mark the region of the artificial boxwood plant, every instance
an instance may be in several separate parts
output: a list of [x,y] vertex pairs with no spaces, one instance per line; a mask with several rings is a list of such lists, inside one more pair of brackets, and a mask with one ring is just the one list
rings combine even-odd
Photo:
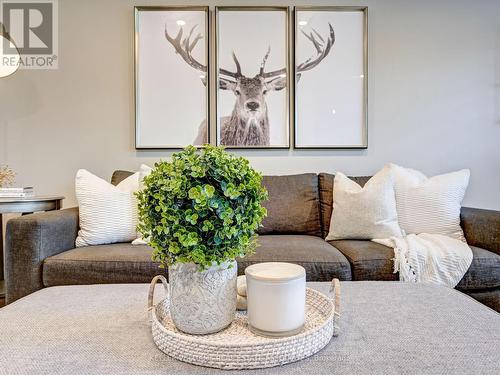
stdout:
[[173,154],[170,162],[162,161],[155,163],[152,173],[143,180],[144,188],[137,193],[139,212],[139,221],[138,230],[154,250],[152,256],[153,260],[160,262],[163,267],[175,264],[192,262],[204,269],[214,263],[218,264],[251,254],[256,244],[256,232],[266,214],[266,210],[260,203],[267,198],[267,191],[261,186],[262,178],[261,174],[253,169],[245,158],[235,156],[227,152],[221,147],[207,146],[199,151],[193,146],[186,147],[183,151]]

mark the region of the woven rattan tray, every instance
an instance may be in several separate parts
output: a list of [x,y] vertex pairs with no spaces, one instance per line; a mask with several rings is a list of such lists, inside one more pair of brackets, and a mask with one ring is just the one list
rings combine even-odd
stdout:
[[[334,294],[334,300],[315,290],[306,288],[306,321],[303,329],[300,333],[293,336],[281,338],[270,338],[257,335],[250,331],[247,325],[246,312],[239,311],[235,313],[235,319],[229,327],[215,334],[203,335],[192,335],[181,332],[174,325],[170,317],[169,310],[168,285],[166,279],[162,276],[156,276],[152,281],[150,288],[148,306],[151,313],[152,329],[152,334],[154,341],[160,350],[177,360],[201,366],[224,369],[253,369],[277,366],[301,360],[314,354],[326,346],[330,341],[332,337],[338,335],[338,326],[340,295],[340,284],[337,279],[333,279],[331,290]],[[161,280],[165,288],[166,297],[156,305],[153,304],[154,289],[158,280]]]

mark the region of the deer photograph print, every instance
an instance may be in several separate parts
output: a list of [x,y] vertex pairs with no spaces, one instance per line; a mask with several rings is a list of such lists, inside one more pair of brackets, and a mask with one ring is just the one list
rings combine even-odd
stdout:
[[232,148],[289,148],[289,113],[288,54],[288,7],[217,7],[216,12],[216,48],[218,93],[217,94],[217,144]]
[[208,7],[135,7],[135,66],[136,112],[136,148],[152,148],[156,149],[171,148],[181,148],[187,145],[200,146],[209,142],[208,120],[209,116],[208,80],[208,41],[209,37],[208,24]]
[[367,8],[351,7],[310,7],[304,8],[296,7],[295,12],[295,123],[294,144],[295,148],[367,148]]

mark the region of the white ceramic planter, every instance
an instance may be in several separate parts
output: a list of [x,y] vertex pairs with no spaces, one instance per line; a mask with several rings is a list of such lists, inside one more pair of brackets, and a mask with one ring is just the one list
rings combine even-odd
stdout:
[[298,265],[287,263],[270,262],[257,264],[247,267],[245,271],[247,300],[248,322],[251,329],[256,333],[268,336],[287,336],[299,333],[305,323],[306,274],[304,268]]
[[198,266],[193,263],[182,263],[169,267],[170,309],[172,320],[178,329],[189,334],[207,334],[217,332],[228,326],[234,319],[236,307],[237,289],[237,263],[233,261],[213,266],[200,272]]

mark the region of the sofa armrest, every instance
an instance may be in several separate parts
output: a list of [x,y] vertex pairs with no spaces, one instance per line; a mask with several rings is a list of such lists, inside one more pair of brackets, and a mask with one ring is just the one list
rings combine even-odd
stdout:
[[461,212],[461,225],[465,235],[468,244],[474,246],[483,248],[491,251],[500,254],[500,211],[489,210],[465,207],[462,207]]
[[12,219],[7,222],[5,254],[6,280],[6,302],[10,303],[43,287],[42,274],[42,265],[45,258],[62,252],[75,247],[75,240],[77,236],[79,221],[79,212],[77,207],[62,210],[31,214]]

